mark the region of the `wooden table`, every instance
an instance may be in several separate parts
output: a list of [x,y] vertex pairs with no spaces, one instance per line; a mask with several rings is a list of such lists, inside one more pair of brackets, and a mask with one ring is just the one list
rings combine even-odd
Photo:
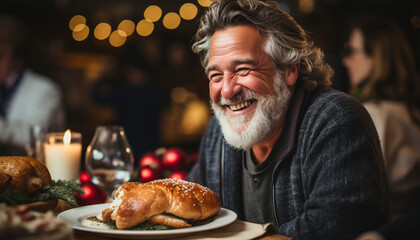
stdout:
[[[76,230],[74,230],[74,236],[73,240],[109,240],[109,238],[102,237],[94,234],[92,233]],[[274,234],[268,234],[270,235],[265,235],[259,238],[256,239],[260,240],[292,240],[291,238],[280,235]],[[182,240],[182,237],[178,238],[176,238]]]

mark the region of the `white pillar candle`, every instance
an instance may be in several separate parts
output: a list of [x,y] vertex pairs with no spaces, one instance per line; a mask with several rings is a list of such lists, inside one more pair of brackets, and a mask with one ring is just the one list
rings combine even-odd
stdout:
[[48,133],[46,136],[46,141],[44,145],[45,157],[45,161],[46,165],[50,172],[51,176],[53,180],[70,180],[79,178],[82,147],[81,140],[81,133],[73,133],[72,135],[68,129],[65,133]]

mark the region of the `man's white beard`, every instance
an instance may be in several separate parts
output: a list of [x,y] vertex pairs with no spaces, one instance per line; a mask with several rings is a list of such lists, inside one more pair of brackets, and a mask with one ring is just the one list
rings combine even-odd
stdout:
[[[281,73],[277,73],[274,82],[274,95],[266,97],[262,97],[250,89],[245,93],[242,91],[230,99],[222,98],[221,96],[217,104],[212,102],[211,105],[213,111],[221,126],[224,137],[229,144],[236,148],[246,150],[268,138],[270,134],[274,131],[278,123],[285,112],[290,95],[290,91],[281,76]],[[241,115],[236,117],[230,118],[225,114],[226,109],[222,106],[224,105],[236,103],[245,100],[252,100],[256,100],[257,107],[253,115]],[[240,130],[246,122],[249,122],[248,126],[244,129]]]

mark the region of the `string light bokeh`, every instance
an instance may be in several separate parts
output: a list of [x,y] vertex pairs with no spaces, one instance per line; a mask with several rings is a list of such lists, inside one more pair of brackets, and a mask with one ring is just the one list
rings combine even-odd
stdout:
[[[110,45],[114,47],[120,47],[124,45],[128,37],[129,37],[135,33],[140,37],[146,37],[152,34],[155,29],[155,25],[160,21],[165,28],[169,30],[174,30],[178,28],[182,25],[182,21],[190,21],[196,18],[199,10],[197,5],[206,8],[208,7],[213,3],[209,0],[197,0],[197,3],[186,2],[188,3],[181,3],[178,12],[170,12],[164,13],[161,7],[155,4],[147,6],[144,10],[143,15],[144,19],[140,19],[136,22],[129,19],[122,19],[115,30],[114,30],[109,22],[101,22],[93,26],[88,26],[86,17],[80,14],[74,15],[69,22],[69,27],[72,32],[73,39],[78,42],[86,41],[90,36],[101,41],[108,39]],[[93,28],[93,33],[89,30]]]

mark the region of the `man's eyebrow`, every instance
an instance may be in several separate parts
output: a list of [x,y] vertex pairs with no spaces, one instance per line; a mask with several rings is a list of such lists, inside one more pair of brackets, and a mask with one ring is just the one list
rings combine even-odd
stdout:
[[[242,64],[248,64],[254,66],[258,65],[257,64],[255,61],[255,60],[249,58],[245,58],[243,59],[235,59],[233,62],[233,64],[234,66]],[[218,69],[220,67],[216,64],[211,64],[213,65],[209,65],[205,68],[205,72],[207,75],[210,71]]]
[[209,65],[205,68],[205,72],[207,76],[208,75],[210,71],[214,70],[219,68],[217,64],[211,64],[213,65]]
[[237,59],[233,61],[235,62],[233,62],[235,66],[238,65],[243,64],[247,64],[252,65],[254,66],[258,64],[255,61],[255,60],[249,58],[245,58],[243,59]]

